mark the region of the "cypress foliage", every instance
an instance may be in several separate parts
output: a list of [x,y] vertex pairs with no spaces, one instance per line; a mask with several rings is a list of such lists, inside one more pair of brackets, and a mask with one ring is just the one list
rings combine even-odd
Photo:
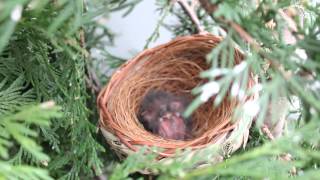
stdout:
[[[225,97],[225,89],[230,88],[236,98],[240,93],[249,94],[259,89],[260,99],[252,103],[258,108],[259,112],[246,149],[238,152],[233,156],[225,155],[227,160],[215,166],[209,166],[199,169],[193,169],[194,165],[211,159],[218,151],[216,146],[207,147],[188,159],[177,157],[169,164],[156,163],[154,154],[144,155],[145,148],[128,158],[123,162],[119,162],[100,135],[96,133],[98,116],[95,105],[96,94],[100,85],[108,81],[99,66],[100,60],[91,56],[91,49],[100,49],[103,53],[105,62],[111,68],[116,68],[125,61],[112,55],[105,48],[105,44],[113,44],[114,35],[108,28],[98,22],[98,18],[105,17],[114,11],[125,10],[124,15],[128,15],[141,0],[97,0],[93,1],[75,0],[2,0],[0,4],[0,179],[90,179],[97,175],[101,177],[106,174],[111,179],[127,179],[133,173],[146,168],[159,173],[158,179],[196,178],[209,179],[215,178],[226,179],[234,177],[241,179],[260,179],[264,178],[277,179],[297,178],[312,179],[320,176],[318,168],[320,161],[319,145],[320,93],[319,83],[320,63],[320,35],[319,23],[320,7],[316,3],[301,1],[247,1],[215,0],[209,1],[217,7],[213,13],[200,6],[196,13],[207,31],[223,34],[226,38],[207,56],[212,68],[202,73],[200,77],[208,79],[208,83],[212,82],[217,72],[224,73],[222,80],[217,82],[222,90],[217,94],[216,105]],[[259,130],[266,121],[269,107],[277,108],[276,104],[283,96],[289,100],[297,99],[300,105],[288,115],[295,114],[298,118],[287,121],[287,128],[284,137],[271,141]],[[197,32],[189,18],[182,10],[166,0],[157,0],[160,12],[158,25],[146,43],[146,47],[159,36],[159,26],[165,26],[176,35],[191,34]],[[292,18],[298,28],[291,34],[297,42],[288,45],[284,29],[289,28],[288,21],[278,13],[282,10],[292,8],[300,13]],[[247,62],[240,72],[232,63],[232,50],[235,46],[243,51]],[[247,81],[249,70],[253,71],[259,78],[259,86],[249,89],[239,86]],[[165,18],[169,15],[177,16],[179,24],[165,24]],[[197,97],[187,112],[192,112],[202,103]],[[238,25],[255,40],[252,41],[245,37],[233,24]],[[205,92],[201,87],[193,92],[198,97]],[[248,106],[239,107],[235,112],[248,112]],[[272,19],[276,25],[273,29],[266,26]],[[289,153],[291,160],[284,160]],[[235,113],[236,118],[242,113]],[[299,52],[305,52],[302,57]]]

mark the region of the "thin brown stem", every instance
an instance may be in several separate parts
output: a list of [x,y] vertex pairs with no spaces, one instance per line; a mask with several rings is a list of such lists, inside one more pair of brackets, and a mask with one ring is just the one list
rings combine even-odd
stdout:
[[230,24],[233,29],[239,34],[241,38],[245,40],[247,42],[254,47],[254,49],[260,50],[260,46],[251,35],[244,30],[240,25],[234,22],[229,21],[228,24]]
[[[97,94],[98,94],[101,89],[101,85],[94,71],[90,66],[89,63],[86,63],[86,75],[85,79],[87,86],[91,89],[92,93]],[[81,27],[79,34],[79,39],[80,47],[84,49],[86,48],[85,39],[85,33],[83,29]],[[84,50],[83,51],[83,56],[86,61],[90,58],[88,53]]]
[[188,4],[189,3],[185,0],[177,0],[177,1],[183,9],[187,15],[188,15],[195,26],[199,34],[203,33],[205,32],[204,28],[201,24],[198,17],[197,16],[195,12],[194,5],[195,4],[194,0],[193,0],[193,4],[192,6]]
[[262,131],[270,140],[274,140],[275,139],[270,130],[266,125],[263,125],[261,129]]

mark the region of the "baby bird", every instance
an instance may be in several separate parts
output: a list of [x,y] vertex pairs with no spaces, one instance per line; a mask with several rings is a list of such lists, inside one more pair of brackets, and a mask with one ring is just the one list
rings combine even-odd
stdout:
[[182,117],[182,114],[185,110],[189,103],[188,97],[181,96],[177,96],[171,93],[163,91],[157,90],[152,90],[145,96],[141,104],[138,117],[139,120],[143,125],[145,129],[164,138],[171,139],[180,140],[184,140],[191,137],[188,133],[191,131],[191,127],[192,123],[191,118],[186,118]]

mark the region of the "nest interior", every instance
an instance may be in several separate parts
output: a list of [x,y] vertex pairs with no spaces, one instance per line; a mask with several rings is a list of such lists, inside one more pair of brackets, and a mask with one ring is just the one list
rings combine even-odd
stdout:
[[[166,139],[145,130],[137,117],[141,102],[148,91],[156,89],[164,90],[179,95],[183,95],[192,98],[191,91],[194,87],[204,84],[205,80],[199,77],[199,73],[210,68],[206,61],[206,55],[220,42],[221,38],[210,35],[195,35],[178,38],[166,44],[150,49],[144,51],[134,58],[130,60],[125,64],[114,74],[109,83],[100,93],[98,99],[98,104],[100,112],[100,124],[102,128],[116,136],[125,146],[134,151],[140,146],[157,146],[165,149],[163,154],[168,155],[174,153],[177,148],[184,148],[188,147],[195,148],[200,148],[225,138],[227,132],[234,128],[234,124],[231,123],[232,111],[237,103],[228,99],[224,99],[220,106],[213,108],[213,99],[210,100],[195,111],[192,116],[193,124],[192,134],[193,138],[185,141]],[[241,54],[235,49],[235,64],[239,64],[242,58]]]

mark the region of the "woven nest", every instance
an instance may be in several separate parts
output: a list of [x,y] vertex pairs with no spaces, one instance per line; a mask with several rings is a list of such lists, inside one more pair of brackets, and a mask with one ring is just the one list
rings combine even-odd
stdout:
[[[234,151],[247,141],[248,130],[251,124],[245,122],[240,119],[235,122],[231,122],[232,114],[237,102],[228,98],[223,101],[220,106],[213,108],[213,98],[201,106],[193,113],[192,118],[193,121],[192,138],[184,141],[178,140],[165,139],[159,136],[146,131],[137,118],[141,101],[150,90],[164,90],[179,95],[183,95],[192,98],[191,89],[206,82],[198,76],[200,72],[206,70],[210,67],[206,62],[206,56],[221,40],[221,38],[209,34],[205,35],[196,35],[180,37],[165,44],[157,47],[145,50],[122,66],[115,72],[107,86],[103,88],[98,97],[98,106],[100,114],[100,126],[103,134],[107,141],[120,157],[124,157],[138,150],[143,146],[156,146],[165,150],[158,154],[162,158],[172,156],[177,150],[186,148],[197,149],[205,147],[211,144],[219,144],[229,148],[229,151]],[[229,140],[234,130],[241,126],[244,130],[241,135],[237,134],[237,141],[233,140]],[[243,58],[242,54],[237,50],[235,50],[235,64],[239,64]],[[255,82],[253,76],[250,76],[248,86],[251,87]]]

